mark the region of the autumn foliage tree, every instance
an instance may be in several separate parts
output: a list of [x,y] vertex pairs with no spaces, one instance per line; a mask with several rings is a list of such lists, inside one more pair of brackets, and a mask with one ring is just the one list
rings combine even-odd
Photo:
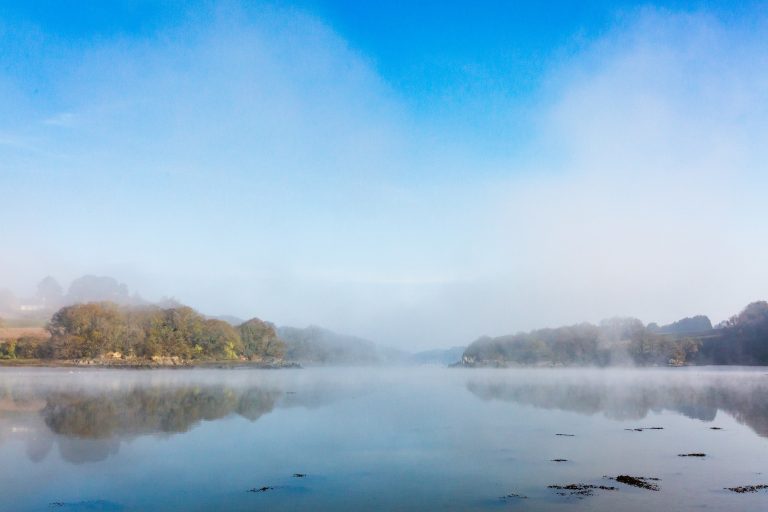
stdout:
[[279,358],[283,357],[285,350],[285,345],[283,341],[278,338],[274,327],[271,323],[265,322],[257,318],[252,318],[239,326],[240,336],[244,349],[244,355],[249,358],[263,357],[263,356]]
[[52,358],[64,359],[98,358],[116,352],[122,357],[148,358],[169,356],[183,359],[222,360],[244,358],[278,358],[282,356],[282,343],[275,334],[274,327],[267,323],[254,319],[236,328],[221,320],[208,319],[191,308],[183,306],[164,309],[157,307],[124,307],[108,302],[98,302],[64,307],[54,314],[47,327],[51,335],[48,352]]

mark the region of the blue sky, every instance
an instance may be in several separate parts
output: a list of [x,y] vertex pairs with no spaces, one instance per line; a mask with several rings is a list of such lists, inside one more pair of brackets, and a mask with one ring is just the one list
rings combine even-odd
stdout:
[[764,3],[690,2],[529,2],[331,2],[309,0],[296,2],[0,2],[0,287],[28,294],[40,278],[51,273],[64,283],[85,273],[114,275],[151,300],[170,294],[206,312],[265,317],[280,324],[319,324],[397,346],[428,347],[469,342],[478,336],[620,315],[662,322],[701,312],[719,321],[750,301],[767,297],[768,272],[758,264],[768,253],[759,235],[764,217],[766,109],[766,8]]

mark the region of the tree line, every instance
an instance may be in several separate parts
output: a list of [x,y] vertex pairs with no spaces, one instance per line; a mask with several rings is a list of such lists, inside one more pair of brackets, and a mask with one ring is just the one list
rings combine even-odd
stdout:
[[481,337],[470,345],[463,354],[461,364],[467,366],[550,365],[590,365],[605,366],[613,364],[662,365],[707,364],[730,364],[751,365],[768,364],[768,303],[761,301],[750,304],[739,314],[713,328],[706,317],[698,316],[660,327],[655,324],[644,325],[640,320],[632,318],[620,318],[605,320],[598,325],[587,323],[496,337]]
[[463,354],[462,362],[469,366],[505,366],[510,364],[531,365],[564,365],[569,366],[625,364],[629,363],[646,365],[659,364],[683,364],[698,351],[700,344],[692,338],[675,338],[654,333],[643,325],[642,321],[632,318],[617,318],[603,321],[598,325],[584,323],[556,328],[550,328],[492,338],[482,337],[470,345]]
[[254,318],[235,327],[222,320],[207,318],[189,307],[183,306],[168,308],[153,306],[131,307],[108,302],[96,302],[63,307],[55,313],[46,327],[51,336],[47,339],[22,338],[0,345],[0,357],[74,360],[72,359],[97,359],[106,357],[126,359],[149,359],[163,357],[173,357],[183,360],[258,360],[283,358],[285,344],[278,338],[273,324]]

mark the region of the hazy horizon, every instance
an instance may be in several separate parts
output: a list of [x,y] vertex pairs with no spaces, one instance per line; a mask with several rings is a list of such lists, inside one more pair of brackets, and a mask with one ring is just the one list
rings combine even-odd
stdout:
[[84,274],[112,276],[151,302],[170,296],[209,315],[257,316],[279,325],[317,325],[402,349],[416,350],[468,344],[482,334],[497,335],[625,315],[663,324],[701,313],[720,323],[753,301],[768,299],[768,243],[764,237],[768,115],[768,12],[764,3],[676,2],[522,6],[499,3],[483,11],[429,2],[405,8],[307,0],[290,3],[189,2],[172,6],[145,2],[90,6],[85,3],[0,2],[0,288],[25,296],[48,274],[64,285]]
[[[122,283],[110,276],[97,276],[89,274],[77,278],[71,283],[61,283],[53,276],[47,275],[39,284],[52,279],[61,287],[62,295],[57,304],[47,304],[47,309],[57,309],[63,306],[93,302],[113,302],[130,308],[154,305],[166,308],[175,304],[190,305],[173,296],[166,295],[156,298],[148,298],[142,295],[139,290],[134,290],[126,283]],[[417,344],[409,346],[399,346],[388,338],[367,340],[354,333],[338,331],[329,326],[313,324],[275,325],[279,328],[319,328],[340,334],[358,338],[362,341],[373,341],[381,348],[396,348],[407,351],[415,352],[454,348],[458,346],[465,346],[480,338],[488,336],[493,337],[520,333],[524,331],[513,331],[493,333],[480,333],[473,338],[451,345],[437,343],[427,344]],[[39,290],[31,290],[22,294],[16,294],[11,290],[0,288],[0,299],[10,298],[1,294],[10,291],[18,304],[41,304],[43,298],[39,296]],[[259,315],[247,314],[241,317],[227,312],[198,310],[203,314],[210,317],[225,319],[229,322],[242,322]],[[621,318],[637,318],[632,315],[614,315],[596,320],[584,320],[575,323],[589,322],[596,324]],[[742,309],[721,319],[710,318],[706,313],[690,313],[687,317],[703,315],[709,318],[713,326],[727,320]],[[562,325],[542,325],[532,327],[531,330],[562,327]],[[653,323],[665,325],[652,319],[640,319],[645,326]],[[22,310],[16,317],[12,315],[9,319],[25,318]],[[118,297],[109,297],[108,293],[118,293],[124,294]],[[0,301],[0,321],[4,311]],[[91,282],[83,283],[87,279],[95,279],[98,283]],[[73,291],[73,284],[78,284],[79,288]],[[268,318],[261,319],[274,323]],[[679,318],[669,322],[676,322]],[[106,285],[110,290],[105,290]]]

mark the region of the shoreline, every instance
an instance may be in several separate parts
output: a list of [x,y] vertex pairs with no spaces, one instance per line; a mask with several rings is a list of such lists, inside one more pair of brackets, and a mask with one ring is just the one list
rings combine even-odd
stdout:
[[231,361],[202,361],[160,362],[148,360],[118,361],[86,360],[55,360],[33,359],[0,359],[0,368],[6,367],[49,368],[88,368],[111,369],[179,369],[205,368],[210,369],[234,369],[241,368],[264,369],[300,369],[304,368],[298,363],[285,361],[273,362]]

